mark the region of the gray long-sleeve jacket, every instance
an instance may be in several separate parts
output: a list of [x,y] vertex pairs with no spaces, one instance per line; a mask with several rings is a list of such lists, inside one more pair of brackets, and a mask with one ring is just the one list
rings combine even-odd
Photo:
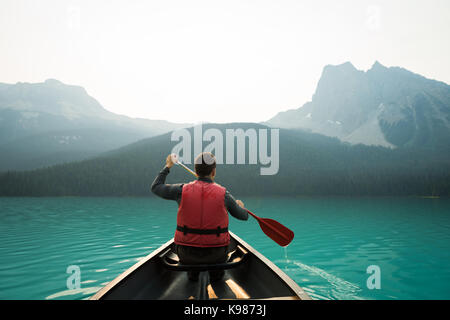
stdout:
[[[169,167],[164,167],[160,172],[153,182],[151,188],[152,192],[160,197],[165,199],[178,201],[177,202],[179,206],[181,200],[183,184],[165,184],[166,178],[170,171]],[[239,206],[236,202],[232,195],[227,191],[226,191],[224,199],[224,203],[227,210],[232,216],[238,219],[243,220],[248,220],[248,215],[247,211]],[[198,178],[199,180],[210,183],[214,183],[211,179],[207,178]]]

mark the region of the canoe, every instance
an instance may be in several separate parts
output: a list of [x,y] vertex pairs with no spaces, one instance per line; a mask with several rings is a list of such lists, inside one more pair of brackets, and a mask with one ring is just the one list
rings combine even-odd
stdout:
[[[177,300],[200,299],[198,300],[221,299],[260,299],[283,300],[309,300],[310,298],[298,285],[273,263],[237,236],[230,231],[229,257],[226,263],[213,265],[184,265],[180,264],[178,257],[174,252],[174,243],[172,239],[124,272],[90,298],[92,300],[108,300],[112,299],[131,300],[147,299],[152,300],[162,299]],[[208,270],[217,270],[222,269],[226,272],[222,280],[210,282]],[[187,270],[195,270],[200,272],[198,281],[190,281],[187,276]]]

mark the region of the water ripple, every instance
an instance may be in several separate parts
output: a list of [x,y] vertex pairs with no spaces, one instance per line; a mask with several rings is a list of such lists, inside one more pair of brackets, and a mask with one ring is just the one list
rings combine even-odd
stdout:
[[[246,222],[230,219],[230,229],[275,263],[315,299],[450,299],[450,214],[450,200],[409,199],[285,198],[250,198],[244,200],[248,208],[253,208],[258,215],[275,219],[291,228],[295,233],[294,241],[286,248],[280,248],[262,233],[257,223],[252,219]],[[159,199],[137,198],[0,198],[0,299],[86,299],[110,281],[171,238],[175,229],[176,204]],[[377,265],[381,268],[382,290],[369,290],[366,285],[367,275],[366,268],[371,265]],[[72,290],[67,289],[67,268],[73,265],[80,267],[80,289]]]

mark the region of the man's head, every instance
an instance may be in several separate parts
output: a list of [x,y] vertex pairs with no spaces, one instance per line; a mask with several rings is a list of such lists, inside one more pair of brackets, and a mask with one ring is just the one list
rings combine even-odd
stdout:
[[196,174],[200,177],[209,177],[212,179],[215,177],[216,173],[216,160],[213,154],[209,152],[201,152],[195,159],[194,164]]

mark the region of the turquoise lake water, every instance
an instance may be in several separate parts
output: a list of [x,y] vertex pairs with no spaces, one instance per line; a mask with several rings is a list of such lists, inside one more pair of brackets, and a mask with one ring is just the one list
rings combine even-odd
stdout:
[[[286,248],[281,248],[263,234],[255,220],[241,221],[230,218],[230,229],[281,268],[314,299],[450,299],[450,199],[392,198],[242,198],[247,207],[259,216],[276,219],[296,232],[293,242]],[[155,198],[0,198],[0,299],[87,299],[122,272],[171,238],[175,227],[177,204],[173,202]],[[81,274],[80,289],[68,290],[66,269],[71,265],[79,266]],[[373,264],[380,268],[380,289],[367,289],[367,268]]]

